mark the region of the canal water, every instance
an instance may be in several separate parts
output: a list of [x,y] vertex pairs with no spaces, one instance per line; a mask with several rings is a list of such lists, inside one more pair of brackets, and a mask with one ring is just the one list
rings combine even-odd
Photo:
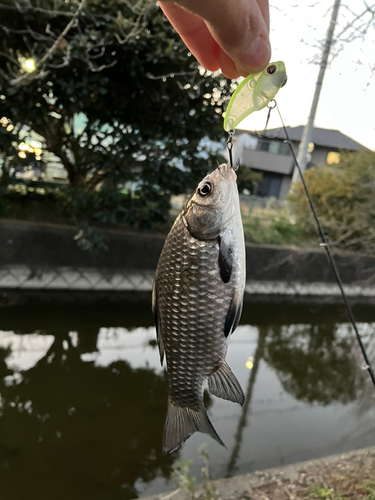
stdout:
[[[205,435],[197,433],[172,455],[164,456],[160,450],[167,402],[167,377],[159,362],[152,316],[147,303],[134,301],[118,306],[15,307],[0,309],[0,499],[23,500],[27,498],[76,500],[89,499],[124,500],[170,490],[174,487],[170,477],[173,464],[180,459],[192,459],[191,473],[199,478],[202,461],[198,450],[202,443],[207,443],[212,477],[215,479],[324,456],[375,444],[375,402],[373,389],[368,381],[343,309],[327,305],[305,305],[246,303],[241,323],[231,340],[227,360],[247,395],[244,407],[207,395],[206,403],[212,423],[227,446],[222,447]],[[375,362],[375,310],[373,306],[354,309],[371,358]]]

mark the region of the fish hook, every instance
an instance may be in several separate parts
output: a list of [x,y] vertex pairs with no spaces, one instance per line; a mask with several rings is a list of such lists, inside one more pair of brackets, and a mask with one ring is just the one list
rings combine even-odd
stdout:
[[235,130],[231,129],[233,130],[229,130],[228,134],[228,138],[226,144],[228,150],[229,156],[230,166],[231,164],[232,169],[236,171],[238,168],[238,164],[236,168],[234,167],[233,162],[232,150],[233,146],[233,135],[235,134]]
[[271,139],[276,137],[278,135],[279,131],[280,130],[277,131],[275,135],[271,136],[267,135],[266,134],[267,127],[269,122],[272,110],[277,106],[275,99],[273,99],[268,103],[267,107],[269,111],[267,116],[266,123],[264,128],[263,133],[258,133],[257,131],[256,135],[260,138],[267,138]]

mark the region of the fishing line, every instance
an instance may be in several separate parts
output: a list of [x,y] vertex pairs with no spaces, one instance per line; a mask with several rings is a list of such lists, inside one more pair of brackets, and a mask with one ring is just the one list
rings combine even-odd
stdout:
[[365,348],[358,330],[355,318],[351,307],[346,296],[340,274],[333,256],[331,253],[324,231],[317,214],[312,198],[308,189],[302,172],[298,162],[290,139],[279,109],[276,102],[276,107],[282,124],[286,139],[285,141],[288,145],[291,152],[303,186],[306,195],[315,220],[322,243],[320,245],[325,249],[327,256],[332,268],[344,302],[345,307],[358,342],[361,351],[366,364],[363,368],[363,370],[367,370],[375,388],[375,376],[367,355]]

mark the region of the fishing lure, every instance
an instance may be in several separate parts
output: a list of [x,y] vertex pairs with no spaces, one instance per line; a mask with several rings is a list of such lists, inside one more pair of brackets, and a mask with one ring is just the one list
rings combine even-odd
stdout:
[[287,81],[287,77],[285,65],[282,61],[278,61],[269,64],[267,68],[259,73],[250,75],[242,81],[233,94],[226,109],[224,121],[224,130],[228,132],[235,129],[242,121],[246,117],[253,112],[260,110],[267,106],[271,100],[275,97],[281,87],[285,85]]

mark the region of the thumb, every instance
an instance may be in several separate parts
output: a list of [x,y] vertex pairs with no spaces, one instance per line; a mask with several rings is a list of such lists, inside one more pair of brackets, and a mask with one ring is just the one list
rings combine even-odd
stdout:
[[233,62],[238,72],[245,75],[263,70],[266,66],[270,59],[271,53],[269,38],[269,17],[268,0],[175,0],[175,3],[201,17],[205,22],[213,38],[224,52]]

